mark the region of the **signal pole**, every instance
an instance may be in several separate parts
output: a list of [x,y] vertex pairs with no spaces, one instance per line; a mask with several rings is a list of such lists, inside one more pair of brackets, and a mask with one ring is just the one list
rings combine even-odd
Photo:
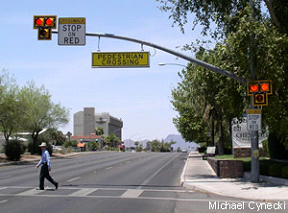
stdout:
[[[258,131],[251,131],[251,182],[258,183],[259,181],[259,150],[258,135]],[[254,69],[254,62],[253,58],[255,54],[254,53],[254,33],[252,33],[252,34],[250,37],[250,62],[251,78],[252,80],[256,80],[255,72]],[[252,19],[254,19],[254,4],[253,0],[249,0],[250,5],[252,9]],[[251,109],[255,109],[257,108],[253,106],[253,100],[251,96],[250,101],[250,107]]]

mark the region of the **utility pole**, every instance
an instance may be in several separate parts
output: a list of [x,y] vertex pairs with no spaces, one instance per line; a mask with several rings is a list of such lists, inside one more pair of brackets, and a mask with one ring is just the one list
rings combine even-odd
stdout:
[[[259,181],[259,150],[258,135],[258,131],[251,131],[251,182],[258,183]],[[254,47],[254,38],[255,34],[253,32],[250,36],[250,64],[251,78],[252,80],[256,80],[255,72],[254,67],[254,58],[255,54]],[[252,9],[252,21],[253,21],[255,17],[254,10],[254,4],[253,0],[249,0],[250,5]],[[250,107],[251,109],[255,109],[257,108],[253,106],[252,96],[250,100]]]

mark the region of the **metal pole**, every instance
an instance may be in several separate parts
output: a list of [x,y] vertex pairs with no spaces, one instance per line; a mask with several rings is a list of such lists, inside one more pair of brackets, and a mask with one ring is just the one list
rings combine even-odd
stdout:
[[[246,84],[247,80],[246,78],[239,77],[236,75],[220,68],[212,65],[203,61],[199,60],[183,54],[167,48],[148,42],[141,40],[136,39],[117,35],[104,33],[86,33],[86,36],[98,37],[104,37],[117,39],[129,41],[133,42],[152,47],[158,49],[186,60],[190,62],[195,63],[201,66],[210,70],[238,81],[244,84]],[[58,35],[58,31],[53,31],[51,32]]]
[[[258,131],[251,131],[251,182],[258,183],[259,181],[259,150],[258,135]],[[250,62],[251,78],[252,80],[256,80],[256,78],[254,68],[254,43],[254,33],[252,33],[252,35],[250,37]],[[254,19],[254,4],[253,0],[249,0],[250,5],[252,9],[252,19]],[[250,103],[251,109],[255,109],[256,107],[253,106],[252,102],[252,98],[251,96]]]

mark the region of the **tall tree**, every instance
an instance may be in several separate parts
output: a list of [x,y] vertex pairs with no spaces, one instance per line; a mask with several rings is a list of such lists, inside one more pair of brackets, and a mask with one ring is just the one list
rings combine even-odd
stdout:
[[105,144],[106,144],[111,147],[115,147],[116,143],[120,142],[120,140],[115,134],[111,133],[106,137],[104,139]]
[[17,100],[16,96],[19,90],[17,85],[16,84],[16,80],[9,76],[9,72],[6,70],[2,70],[0,74],[0,129],[3,133],[6,141],[8,144],[10,136],[17,131],[21,129],[20,123],[21,123],[22,116],[22,112],[20,109],[21,103]]
[[19,93],[18,98],[22,104],[23,113],[24,111],[23,118],[24,122],[23,125],[26,131],[30,132],[33,140],[32,150],[32,154],[36,153],[37,149],[37,139],[40,132],[45,129],[52,128],[56,128],[60,125],[68,123],[69,110],[65,108],[60,106],[60,104],[54,104],[51,100],[51,96],[44,86],[37,88],[34,82],[30,82],[27,86],[25,86],[21,89]]
[[[288,2],[285,0],[254,0],[254,6],[253,11],[255,15],[252,18],[252,10],[247,0],[209,0],[205,1],[187,0],[156,0],[162,3],[161,9],[171,13],[170,18],[173,18],[174,24],[178,24],[183,32],[185,24],[192,19],[193,25],[193,29],[198,25],[203,25],[202,33],[216,39],[216,45],[214,49],[218,63],[211,63],[236,74],[241,77],[250,78],[251,57],[257,79],[271,79],[273,83],[273,95],[269,97],[269,107],[263,107],[263,125],[268,124],[270,133],[276,134],[288,148],[288,142],[285,138],[288,136],[287,123],[286,119],[288,118],[287,89],[288,77],[285,71],[288,67],[287,58],[287,44],[288,26],[287,22],[288,14]],[[230,85],[219,90],[219,94],[229,94],[230,90],[235,88],[238,92],[238,96],[244,96],[245,88],[241,85],[234,87]],[[186,49],[190,49],[195,50],[193,41],[191,45],[186,45]],[[227,80],[218,82],[220,87],[223,81],[226,85]],[[223,108],[226,112],[232,108]],[[237,102],[238,97],[234,101],[234,106]],[[252,37],[254,41],[253,44],[250,42]],[[207,63],[210,58],[206,58]],[[216,95],[214,100],[217,102]],[[230,96],[228,100],[232,101]],[[195,49],[199,52],[199,48]]]
[[[249,2],[246,0],[207,0],[203,1],[189,0],[156,0],[163,5],[159,8],[171,14],[169,17],[173,19],[174,24],[178,24],[182,32],[184,32],[184,26],[189,20],[193,18],[193,26],[192,30],[194,30],[197,25],[203,26],[202,30],[202,34],[206,35],[209,34],[214,38],[226,37],[229,33],[237,31],[239,29],[238,20],[243,16],[242,12]],[[270,20],[271,23],[283,32],[288,33],[288,27],[287,23],[288,13],[288,2],[285,0],[253,0],[255,7],[255,16],[258,20],[266,18]],[[189,15],[193,13],[193,16]],[[265,8],[262,7],[263,4]]]

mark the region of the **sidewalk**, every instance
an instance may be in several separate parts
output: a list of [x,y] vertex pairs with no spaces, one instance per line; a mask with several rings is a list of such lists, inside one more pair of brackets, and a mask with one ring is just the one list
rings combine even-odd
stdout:
[[[237,179],[221,178],[217,177],[217,176],[206,160],[202,160],[201,155],[197,152],[191,152],[188,157],[181,177],[181,183],[183,187],[194,190],[204,192],[208,192],[224,196],[247,199],[248,200],[275,201],[288,201],[288,185],[278,185],[265,182],[257,183],[252,183],[245,177]],[[274,178],[269,177],[269,181]]]

